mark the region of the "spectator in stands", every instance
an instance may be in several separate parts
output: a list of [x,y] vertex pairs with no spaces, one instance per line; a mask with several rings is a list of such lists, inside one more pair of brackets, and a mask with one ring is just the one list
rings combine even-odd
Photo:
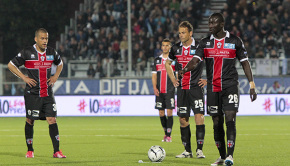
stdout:
[[270,9],[266,17],[267,21],[271,26],[273,28],[277,21],[279,20],[276,14],[271,10]]
[[251,42],[252,47],[252,51],[257,53],[261,47],[262,39],[261,41],[260,37],[256,34],[252,41]]
[[260,58],[264,59],[265,57],[263,49],[262,48],[257,51],[259,52],[256,52],[255,57],[256,58]]
[[236,25],[235,24],[232,28],[231,32],[230,33],[235,35],[239,37],[241,37],[241,34]]
[[244,31],[243,36],[244,40],[246,41],[250,41],[251,42],[254,38],[256,34],[254,30],[253,29],[252,25],[250,24],[248,24],[247,29]]
[[71,40],[69,44],[69,47],[72,51],[73,55],[71,56],[75,59],[78,58],[77,55],[78,44],[75,38],[73,38],[75,37],[71,38]]
[[179,1],[175,0],[172,0],[170,4],[169,5],[170,11],[171,9],[170,16],[174,15],[174,14],[179,12],[180,8],[180,4]]
[[[87,49],[87,57],[90,59],[92,59],[93,56],[96,55],[97,51],[97,47],[94,39],[92,38],[90,38],[88,42]],[[61,53],[60,55],[62,55]]]
[[277,53],[276,49],[272,49],[270,52],[270,58],[274,59],[278,59],[279,57],[278,53]]
[[103,44],[99,44],[99,48],[97,53],[99,54],[101,62],[102,60],[103,62],[103,59],[107,57],[108,52],[107,49],[105,49]]
[[92,64],[89,64],[89,69],[88,67],[87,74],[88,78],[94,78],[95,76],[95,71]]
[[128,44],[127,36],[125,35],[124,34],[123,39],[120,44],[121,56],[121,60],[125,62],[128,62],[127,58]]
[[102,62],[100,61],[97,62],[96,71],[95,69],[96,73],[97,74],[98,74],[100,78],[104,77],[105,76],[103,71]]
[[11,96],[12,95],[11,91],[11,87],[7,84],[4,84],[3,93],[4,96]]
[[57,52],[63,57],[61,58],[65,57],[69,59],[72,59],[71,55],[69,51],[70,50],[65,49],[64,45],[62,44],[60,44],[58,49]]
[[78,34],[77,32],[76,37],[77,42],[80,42],[80,40],[87,41],[87,38],[86,33],[83,32],[83,30],[78,30]]
[[283,18],[280,18],[279,22],[281,25],[281,30],[284,31],[288,31],[286,30],[290,31],[290,24],[289,15],[287,11],[285,11],[282,17]]
[[278,81],[275,81],[273,84],[273,89],[272,87],[271,93],[278,94],[279,93],[283,93],[283,87],[281,86],[280,85]]
[[271,31],[271,27],[268,23],[266,19],[264,19],[266,18],[262,19],[260,33],[260,37],[263,38],[269,35]]
[[290,59],[290,37],[286,35],[288,34],[286,32],[283,34],[287,34],[285,35],[284,36],[282,40],[285,56],[285,58]]
[[144,8],[145,6],[145,11],[149,12],[151,10],[152,2],[151,4],[150,0],[145,0],[143,4]]
[[77,30],[83,30],[83,28],[84,28],[86,24],[85,20],[84,20],[82,15],[80,13],[77,17],[76,23],[77,25]]
[[66,40],[69,41],[71,41],[71,38],[76,38],[75,34],[73,30],[74,29],[69,29],[69,32],[68,32]]
[[146,65],[146,58],[144,54],[144,51],[139,51],[138,57],[137,59],[137,63],[136,65],[137,71],[136,75],[138,76],[142,76],[144,71],[144,69]]
[[77,51],[77,55],[79,58],[80,59],[88,59],[87,54],[87,44],[83,41],[85,40],[81,39],[78,44]]
[[113,59],[109,57],[105,57],[102,62],[103,62],[102,65],[104,75],[108,77],[111,77],[114,71]]
[[157,42],[156,47],[154,51],[154,58],[155,58],[161,55],[162,53],[161,46],[159,42]]
[[117,24],[118,22],[118,27],[122,30],[120,31],[124,31],[127,27],[127,19],[124,13],[122,13],[120,17],[121,18],[116,20],[118,20]]
[[277,44],[276,40],[278,40],[271,34],[270,33],[266,39],[266,48],[269,52],[274,49],[276,50],[277,48]]
[[113,6],[113,10],[112,14],[114,17],[115,18],[118,20],[120,18],[121,14],[124,10],[124,6],[123,5],[120,1],[121,0],[116,0]]

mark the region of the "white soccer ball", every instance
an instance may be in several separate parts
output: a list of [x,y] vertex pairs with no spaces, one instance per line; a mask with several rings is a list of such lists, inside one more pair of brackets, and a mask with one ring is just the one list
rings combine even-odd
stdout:
[[153,146],[148,150],[148,159],[149,157],[150,161],[155,162],[162,162],[164,159],[166,155],[166,154],[165,150],[161,147],[157,145]]

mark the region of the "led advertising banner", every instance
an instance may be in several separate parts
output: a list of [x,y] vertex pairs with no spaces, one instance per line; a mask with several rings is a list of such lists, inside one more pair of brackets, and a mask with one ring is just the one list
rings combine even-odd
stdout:
[[[158,116],[158,111],[154,109],[155,101],[155,96],[151,95],[139,95],[135,96],[131,95],[121,96],[92,96],[73,96],[56,96],[56,105],[58,113],[58,116]],[[260,94],[255,102],[251,102],[249,95],[241,95],[240,99],[240,103],[238,115],[290,115],[290,95],[285,94],[283,95],[262,95]],[[0,117],[25,117],[25,109],[24,98],[17,96],[10,97],[4,96],[0,96]],[[173,112],[173,115],[177,115],[176,108]]]

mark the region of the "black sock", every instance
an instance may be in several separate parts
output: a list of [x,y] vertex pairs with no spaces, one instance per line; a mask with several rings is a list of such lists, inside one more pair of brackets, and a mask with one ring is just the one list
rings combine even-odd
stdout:
[[225,139],[225,134],[224,130],[223,123],[221,123],[217,125],[214,125],[214,139],[219,152],[222,159],[225,159],[226,158],[226,154]]
[[236,134],[236,130],[235,121],[228,121],[230,122],[226,122],[227,130],[227,154],[228,152],[227,156],[231,155],[232,156],[233,156],[235,145]]
[[58,151],[59,151],[59,137],[58,126],[56,122],[55,124],[53,124],[49,125],[49,131],[53,146],[54,150],[54,153]]
[[191,143],[190,139],[191,141],[191,136],[190,125],[186,126],[188,127],[180,127],[181,135],[181,139],[186,151],[188,152],[192,152],[191,147]]
[[205,131],[205,125],[196,125],[196,134],[197,148],[198,149],[202,150],[204,141]]
[[171,135],[173,123],[173,116],[168,116],[167,123],[167,136],[169,136],[170,138]]
[[164,117],[160,117],[161,124],[165,133],[166,136],[167,134],[167,121],[166,116],[162,116]]
[[34,151],[33,146],[33,134],[34,130],[33,129],[33,125],[30,125],[30,124],[26,122],[25,129],[25,134],[26,142],[28,149],[28,151]]

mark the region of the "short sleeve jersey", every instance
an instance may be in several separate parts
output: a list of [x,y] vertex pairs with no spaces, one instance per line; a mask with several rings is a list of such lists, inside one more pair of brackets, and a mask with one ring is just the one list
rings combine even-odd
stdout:
[[[196,47],[198,44],[192,37],[192,41],[193,40],[191,45],[187,47],[183,46],[182,42],[179,42],[172,46],[170,51],[169,53],[169,57],[168,59],[172,61],[177,60],[178,64],[178,70],[182,70],[193,57],[196,53]],[[196,68],[192,71],[185,73],[183,77],[180,81],[181,81],[180,86],[181,84],[182,89],[189,89],[195,87],[199,87],[198,82],[201,77],[203,68],[203,61],[201,61]]]
[[248,60],[247,52],[241,39],[238,37],[229,33],[230,32],[226,31],[226,36],[221,39],[217,39],[212,35],[205,38],[201,40],[196,52],[195,58],[196,57],[200,59],[205,58],[207,77],[208,84],[207,86],[209,91],[215,92],[219,92],[227,88],[238,84],[238,73],[235,66],[236,60],[237,58],[241,62]]
[[53,62],[56,66],[62,64],[62,60],[61,60],[60,56],[53,48],[49,47],[44,51],[46,52],[41,53],[36,50],[36,46],[35,45],[26,48],[21,51],[18,55],[11,60],[11,63],[18,68],[20,66],[24,65],[27,71],[28,77],[33,79],[37,81],[37,85],[31,88],[30,86],[26,85],[26,91],[28,94],[35,95],[39,95],[39,97],[53,96],[52,95],[52,87],[48,85],[47,80],[50,78],[51,74],[51,67]]
[[[163,58],[163,54],[153,60],[155,61],[154,62],[152,66],[152,73],[156,73],[157,75],[157,89],[158,89],[160,93],[164,93],[173,92],[175,91],[175,88],[170,79],[166,71],[165,64],[167,58]],[[175,68],[177,65],[176,61],[173,61],[171,65],[174,72],[175,70],[176,72]]]

